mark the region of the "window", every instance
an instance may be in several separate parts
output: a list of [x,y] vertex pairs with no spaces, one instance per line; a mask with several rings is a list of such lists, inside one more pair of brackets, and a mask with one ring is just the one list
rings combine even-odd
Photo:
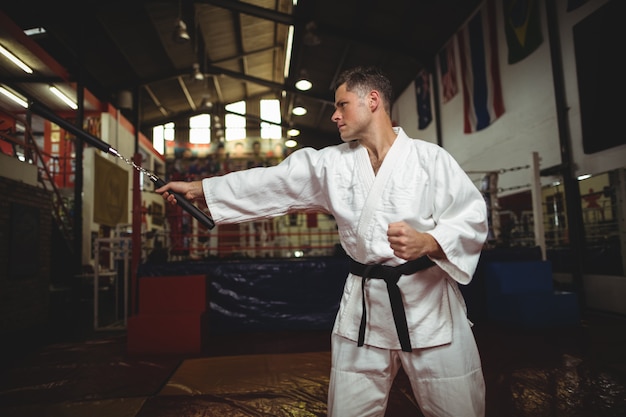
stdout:
[[260,101],[260,114],[262,121],[260,126],[261,128],[261,139],[278,139],[282,138],[282,134],[280,108],[280,102],[276,99],[264,99]]
[[211,140],[211,114],[201,114],[196,116],[190,117],[189,121],[190,125],[189,142],[192,144],[210,144]]
[[246,105],[245,101],[240,101],[238,102],[232,103],[225,106],[227,112],[225,116],[225,124],[226,128],[225,137],[226,141],[246,139],[246,120],[245,115],[246,109]]
[[162,156],[165,152],[165,141],[173,141],[175,136],[175,126],[173,122],[170,122],[163,125],[160,125],[153,127],[153,146]]

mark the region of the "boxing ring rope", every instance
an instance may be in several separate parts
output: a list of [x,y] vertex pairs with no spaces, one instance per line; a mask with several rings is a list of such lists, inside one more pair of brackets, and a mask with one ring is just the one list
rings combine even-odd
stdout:
[[[169,255],[178,260],[187,259],[197,259],[205,257],[233,257],[260,258],[315,256],[334,256],[340,243],[334,219],[319,213],[295,213],[270,219],[245,222],[234,225],[218,226],[210,232],[204,230],[184,212],[172,209],[165,221],[168,227],[153,237],[170,249]],[[315,226],[308,226],[308,217],[314,214],[316,218]]]
[[[484,174],[479,180],[481,183],[479,188],[484,197],[488,208],[489,226],[489,234],[488,239],[496,240],[500,235],[500,220],[498,212],[498,193],[520,189],[530,188],[532,201],[533,223],[533,229],[535,245],[540,247],[542,255],[542,259],[546,260],[546,253],[545,230],[543,216],[541,187],[539,163],[540,160],[538,152],[531,153],[531,161],[528,165],[513,167],[505,169],[478,171],[465,171],[468,175],[475,174]],[[498,184],[499,175],[509,172],[523,170],[530,169],[530,181],[528,184],[499,189]]]

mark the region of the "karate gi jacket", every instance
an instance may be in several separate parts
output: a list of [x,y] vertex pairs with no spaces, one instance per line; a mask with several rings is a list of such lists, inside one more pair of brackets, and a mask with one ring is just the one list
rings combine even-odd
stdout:
[[[419,231],[431,234],[438,241],[446,256],[445,260],[434,260],[437,266],[400,278],[398,285],[402,293],[412,348],[420,348],[448,344],[452,338],[451,302],[465,304],[457,284],[468,284],[472,278],[488,231],[486,205],[481,193],[450,154],[438,145],[408,137],[401,128],[395,128],[397,136],[375,176],[366,148],[355,141],[317,150],[305,148],[296,151],[276,166],[250,169],[204,179],[202,184],[206,202],[216,224],[258,220],[286,214],[295,211],[317,211],[331,214],[336,219],[341,246],[351,258],[364,264],[398,265],[406,261],[394,255],[387,238],[388,223],[404,221]],[[368,279],[365,283],[367,310],[366,344],[389,349],[400,349],[385,282],[379,279]],[[361,277],[348,274],[333,331],[356,342],[362,312]]]

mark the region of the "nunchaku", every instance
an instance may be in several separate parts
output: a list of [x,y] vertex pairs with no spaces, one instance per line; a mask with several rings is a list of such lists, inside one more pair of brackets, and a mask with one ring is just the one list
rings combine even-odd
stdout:
[[[163,186],[167,183],[153,173],[120,154],[118,151],[102,140],[86,132],[62,118],[46,107],[38,103],[33,102],[29,104],[29,109],[33,112],[49,120],[93,146],[103,151],[119,158],[138,171],[144,173],[154,184],[157,189]],[[209,229],[214,228],[215,224],[212,218],[179,193],[168,190],[169,193],[174,195],[178,205],[190,214]]]

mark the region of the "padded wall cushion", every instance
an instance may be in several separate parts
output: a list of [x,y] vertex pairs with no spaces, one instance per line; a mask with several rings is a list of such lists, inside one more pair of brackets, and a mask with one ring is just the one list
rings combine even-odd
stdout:
[[207,275],[182,275],[179,276],[140,277],[139,282],[139,314],[157,314],[173,312],[203,312],[208,310],[207,283]]
[[514,262],[492,262],[485,265],[485,275],[488,294],[492,293],[501,295],[510,294],[522,294],[547,292],[551,293],[553,290],[553,283],[551,261],[516,261]]

